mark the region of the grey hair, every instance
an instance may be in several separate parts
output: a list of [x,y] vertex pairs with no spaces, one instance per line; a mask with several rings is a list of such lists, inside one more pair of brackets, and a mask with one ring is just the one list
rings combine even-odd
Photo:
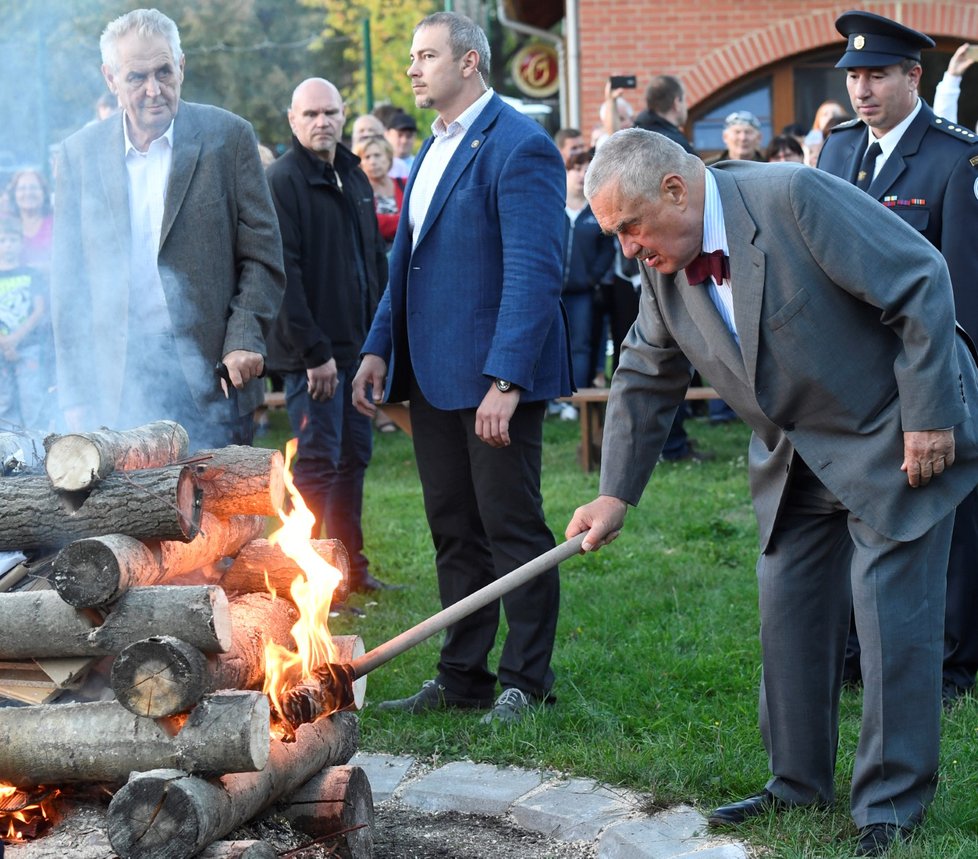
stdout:
[[667,174],[675,173],[690,181],[702,170],[702,162],[696,157],[690,155],[678,144],[658,133],[636,128],[617,131],[599,146],[587,172],[584,187],[585,198],[590,201],[594,194],[611,185],[617,186],[621,195],[626,199],[651,198],[659,195],[662,180]]
[[454,60],[458,60],[469,51],[476,51],[480,57],[477,70],[485,80],[490,75],[491,52],[487,37],[482,28],[468,17],[459,13],[449,12],[438,12],[424,18],[414,29],[415,34],[423,28],[440,25],[447,27],[450,46]]
[[134,32],[143,38],[161,36],[167,40],[175,63],[179,63],[183,55],[177,26],[170,18],[155,9],[135,9],[117,18],[107,25],[100,38],[100,46],[102,63],[114,71],[119,70],[119,60],[117,46],[120,39],[129,34]]

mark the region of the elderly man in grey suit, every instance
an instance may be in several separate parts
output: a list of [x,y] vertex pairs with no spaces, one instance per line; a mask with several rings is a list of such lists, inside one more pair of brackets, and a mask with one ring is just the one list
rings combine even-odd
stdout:
[[[597,152],[584,189],[602,229],[618,236],[625,254],[644,262],[641,311],[624,344],[608,405],[599,498],[575,511],[566,536],[587,532],[583,548],[590,551],[618,537],[628,505],[637,505],[696,365],[751,428],[750,481],[760,533],[758,574],[763,668],[759,720],[773,776],[761,793],[713,812],[710,825],[734,824],[792,806],[832,803],[842,668],[851,601],[862,641],[865,685],[862,728],[854,766],[850,808],[859,833],[856,855],[881,855],[920,821],[935,791],[939,743],[944,575],[955,505],[978,481],[978,442],[974,414],[978,386],[973,356],[956,330],[949,276],[940,254],[901,220],[841,180],[802,166],[731,162],[710,168],[661,135],[635,129],[615,135]],[[873,236],[852,252],[853,233]]]
[[277,315],[285,284],[280,234],[253,132],[248,122],[223,110],[179,100],[185,62],[176,25],[159,11],[139,9],[112,21],[101,36],[103,75],[122,108],[119,114],[80,130],[65,141],[59,153],[52,280],[52,308],[60,400],[69,428],[120,427],[166,417],[185,424],[195,448],[251,442],[253,411],[262,400],[265,333]]

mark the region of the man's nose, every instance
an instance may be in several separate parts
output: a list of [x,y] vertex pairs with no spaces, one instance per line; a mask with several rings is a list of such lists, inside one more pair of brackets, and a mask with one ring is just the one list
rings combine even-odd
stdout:
[[147,77],[146,89],[145,89],[147,97],[154,98],[160,93],[160,87],[158,81],[152,76]]
[[639,244],[624,236],[619,235],[619,240],[624,256],[629,259],[634,258],[639,252],[641,248]]

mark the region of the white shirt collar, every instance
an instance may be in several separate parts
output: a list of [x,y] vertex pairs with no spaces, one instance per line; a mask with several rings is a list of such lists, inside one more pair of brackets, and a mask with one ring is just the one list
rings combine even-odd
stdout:
[[494,93],[493,89],[489,88],[451,123],[446,126],[441,117],[436,118],[431,127],[433,135],[437,137],[449,137],[467,132],[486,106]]
[[[124,153],[127,157],[131,151],[139,154],[144,155],[132,142],[128,132],[128,124],[125,110],[121,110],[124,138]],[[165,139],[172,150],[173,146],[173,130],[174,124],[171,118],[171,122],[164,133],[150,144],[155,143],[156,140]]]
[[868,145],[875,141],[879,142],[881,150],[881,154],[885,160],[891,154],[898,144],[901,138],[922,108],[922,100],[918,97],[914,109],[896,126],[881,137],[877,138],[874,136],[871,129],[868,130]]
[[716,250],[722,250],[725,254],[729,254],[725,231],[725,224],[718,186],[709,169],[705,169],[703,240],[702,251],[709,254]]

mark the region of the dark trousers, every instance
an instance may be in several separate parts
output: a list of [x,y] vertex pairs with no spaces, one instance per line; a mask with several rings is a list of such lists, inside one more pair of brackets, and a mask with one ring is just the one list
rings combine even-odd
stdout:
[[352,404],[352,383],[355,367],[339,369],[336,392],[330,400],[315,401],[308,394],[306,373],[286,373],[283,377],[287,409],[292,429],[298,439],[298,458],[293,470],[294,483],[315,518],[313,537],[318,539],[324,524],[329,538],[341,540],[350,558],[350,586],[355,587],[367,575],[369,565],[363,551],[362,514],[364,477],[372,452],[372,429],[370,419],[356,411]]
[[[540,487],[544,401],[518,405],[509,425],[511,445],[494,449],[475,436],[475,409],[444,411],[430,405],[414,382],[410,396],[412,435],[427,517],[433,540],[441,604],[447,607],[554,547],[555,539],[545,522]],[[497,677],[502,688],[516,687],[539,699],[547,699],[553,683],[551,664],[559,606],[559,574],[555,567],[501,598],[509,630],[500,655]],[[459,697],[490,700],[494,697],[497,676],[489,669],[488,658],[498,631],[500,606],[496,601],[447,628],[438,666],[438,681]]]

